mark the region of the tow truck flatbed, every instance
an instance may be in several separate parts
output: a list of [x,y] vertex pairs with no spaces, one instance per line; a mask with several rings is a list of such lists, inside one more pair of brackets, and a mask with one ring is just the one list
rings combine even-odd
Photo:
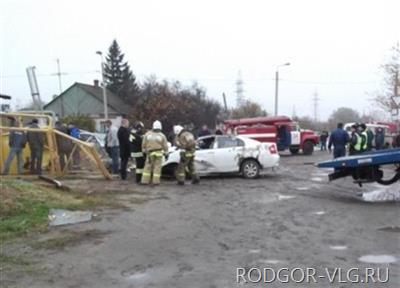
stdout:
[[366,152],[362,154],[358,155],[337,158],[332,160],[325,161],[317,164],[319,168],[330,168],[353,167],[357,167],[371,165],[383,165],[400,163],[400,147],[395,149],[391,149],[381,150],[370,152]]
[[336,179],[348,176],[352,176],[355,182],[361,185],[362,183],[369,182],[377,182],[384,185],[390,185],[399,180],[400,180],[400,172],[399,168],[396,168],[396,173],[393,178],[386,180],[383,179],[383,171],[380,169],[382,165],[393,165],[400,164],[400,148],[388,149],[363,153],[358,155],[348,156],[322,162],[317,164],[319,168],[332,168],[336,171],[329,175],[329,180],[332,181]]

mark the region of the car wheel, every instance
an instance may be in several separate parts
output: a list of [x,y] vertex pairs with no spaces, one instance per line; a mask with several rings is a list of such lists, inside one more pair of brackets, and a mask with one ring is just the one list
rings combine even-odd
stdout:
[[244,178],[250,179],[254,179],[258,177],[260,173],[260,166],[257,161],[250,159],[248,159],[243,162],[241,166],[241,172]]
[[166,178],[172,179],[176,179],[178,164],[176,163],[172,163],[162,168],[162,176]]
[[292,152],[290,153],[294,155],[298,154],[299,150],[299,148],[289,148],[289,151]]
[[313,154],[314,147],[314,143],[311,141],[306,141],[303,146],[303,154],[305,155],[309,155]]

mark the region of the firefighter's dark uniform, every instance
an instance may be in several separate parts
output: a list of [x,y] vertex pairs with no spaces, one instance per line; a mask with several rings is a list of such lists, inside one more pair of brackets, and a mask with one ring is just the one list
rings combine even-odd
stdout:
[[182,130],[176,138],[176,146],[181,149],[180,156],[180,161],[178,166],[177,173],[176,177],[177,177],[178,184],[184,184],[186,173],[187,170],[192,179],[192,183],[195,184],[199,183],[199,179],[196,173],[194,160],[195,158],[195,149],[196,143],[193,134],[186,130]]
[[145,156],[142,150],[143,130],[141,129],[133,129],[130,134],[130,138],[129,138],[131,145],[131,157],[135,159],[136,167],[135,171],[136,175],[136,182],[140,184],[141,180],[145,163]]
[[[30,130],[27,134],[27,139],[31,153],[30,166],[30,170],[31,174],[36,174],[41,175],[42,173],[42,164],[43,152],[45,141],[45,136],[43,132],[31,132]],[[37,123],[38,122],[32,122],[32,123],[29,127],[29,128],[38,129],[40,128]]]
[[127,179],[127,165],[129,161],[130,154],[130,133],[129,129],[123,126],[121,126],[118,130],[117,135],[119,144],[120,162],[120,173],[122,181]]

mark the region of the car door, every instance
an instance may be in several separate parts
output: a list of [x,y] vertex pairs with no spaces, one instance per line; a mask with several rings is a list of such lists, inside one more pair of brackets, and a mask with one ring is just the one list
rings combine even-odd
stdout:
[[219,172],[236,172],[239,168],[238,163],[239,159],[239,154],[237,150],[242,148],[238,147],[238,142],[237,138],[228,136],[220,136],[216,138],[216,145],[214,157],[213,161]]
[[[197,142],[198,146],[196,150],[195,157],[195,162],[196,170],[199,174],[203,174],[216,173],[218,169],[215,165],[215,148],[214,148],[216,144],[215,141],[215,136],[210,136],[208,137],[204,137],[200,138]],[[205,148],[204,146],[204,142],[209,142],[206,146]]]

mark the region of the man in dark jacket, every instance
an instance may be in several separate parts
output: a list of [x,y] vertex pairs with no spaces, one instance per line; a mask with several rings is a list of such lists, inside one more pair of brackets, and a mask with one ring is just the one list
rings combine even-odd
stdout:
[[384,148],[384,144],[385,136],[384,130],[380,127],[376,129],[375,138],[375,146],[376,150],[380,150]]
[[145,163],[145,155],[142,150],[142,144],[143,136],[145,133],[144,124],[139,121],[134,124],[134,129],[131,130],[130,134],[130,138],[129,138],[131,146],[131,157],[136,160],[135,161],[136,169],[135,167],[136,181],[137,183],[141,183],[141,181],[143,170]]
[[[18,174],[22,174],[23,172],[23,150],[26,144],[26,136],[25,132],[21,131],[11,131],[9,135],[9,151],[8,156],[5,162],[4,167],[3,174],[6,175],[9,173],[10,166],[15,156],[17,156],[17,170]],[[13,118],[12,122],[12,126],[14,127],[18,127],[19,125],[19,121]]]
[[[35,174],[41,175],[42,171],[42,161],[45,138],[43,132],[37,132],[29,131],[27,134],[27,139],[31,153],[30,173]],[[38,119],[33,119],[29,128],[35,129],[39,129],[38,123]]]
[[209,130],[207,125],[203,125],[202,128],[202,130],[198,133],[198,137],[201,137],[211,135],[211,134],[210,130]]
[[329,137],[329,135],[328,131],[324,130],[324,132],[323,130],[320,136],[320,143],[321,147],[320,150],[322,151],[326,151],[327,149],[326,145],[328,137]]
[[333,152],[334,158],[342,157],[346,155],[346,145],[349,141],[349,136],[347,132],[343,129],[343,123],[338,123],[337,128],[331,134],[329,141],[328,148],[330,152],[331,150],[332,145],[334,146],[334,150]]
[[[80,154],[80,147],[77,145],[72,156],[73,159],[72,160],[74,167],[75,168],[79,169],[80,167],[80,163],[81,159]],[[68,126],[68,132],[71,137],[75,138],[80,139],[80,130],[75,124],[71,123]],[[73,144],[72,141],[71,143]]]
[[119,143],[119,149],[121,162],[120,165],[120,173],[122,181],[127,179],[127,165],[129,160],[130,154],[130,143],[129,138],[130,134],[129,127],[129,121],[126,119],[122,119],[120,128],[118,130],[117,135]]
[[[60,164],[62,170],[63,170],[66,164],[66,160],[68,160],[71,155],[72,150],[73,148],[73,144],[71,140],[67,138],[60,135],[56,135],[57,146]],[[68,135],[68,127],[64,124],[60,123],[62,122],[57,121],[55,125],[56,130],[57,130],[67,135]],[[70,167],[72,165],[69,165],[69,169]]]

